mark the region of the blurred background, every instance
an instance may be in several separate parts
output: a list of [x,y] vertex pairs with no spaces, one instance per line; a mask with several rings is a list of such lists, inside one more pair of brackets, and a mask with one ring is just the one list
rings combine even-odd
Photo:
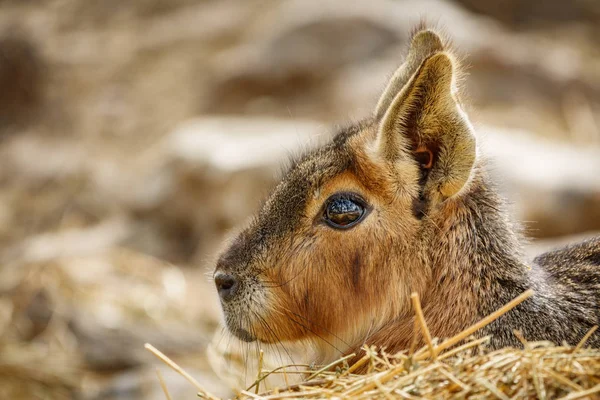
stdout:
[[[175,359],[211,391],[225,396],[229,392],[227,378],[210,366],[206,349],[217,331],[220,313],[208,272],[227,232],[245,221],[268,192],[288,155],[326,139],[336,125],[358,120],[371,112],[383,87],[405,54],[409,32],[423,18],[444,28],[465,60],[464,98],[492,171],[531,241],[527,255],[600,231],[600,3],[596,0],[560,1],[477,0],[348,1],[115,0],[0,0],[0,399],[163,399],[154,370],[157,362],[142,346],[148,341]],[[162,367],[174,398],[195,398],[193,386]]]

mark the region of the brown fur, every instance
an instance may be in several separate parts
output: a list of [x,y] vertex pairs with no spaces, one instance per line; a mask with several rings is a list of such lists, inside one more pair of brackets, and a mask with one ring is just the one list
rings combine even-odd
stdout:
[[[315,348],[315,361],[324,362],[359,349],[366,342],[394,352],[407,348],[413,337],[414,315],[410,302],[410,292],[419,292],[426,320],[433,336],[450,337],[532,287],[536,295],[479,333],[492,335],[492,348],[519,344],[512,330],[519,329],[526,339],[576,343],[600,319],[600,239],[538,257],[533,265],[526,265],[520,253],[519,229],[510,220],[485,171],[485,162],[477,153],[474,131],[461,107],[456,82],[458,63],[443,39],[429,29],[416,32],[406,61],[393,76],[372,117],[337,134],[332,142],[300,158],[285,175],[251,224],[242,231],[220,258],[215,273],[233,276],[238,285],[234,296],[222,300],[226,323],[232,333],[247,341],[258,340],[269,343],[305,340]],[[368,203],[368,216],[348,230],[333,229],[323,222],[324,203],[333,193],[355,192]],[[600,335],[592,335],[589,344],[600,346]]]

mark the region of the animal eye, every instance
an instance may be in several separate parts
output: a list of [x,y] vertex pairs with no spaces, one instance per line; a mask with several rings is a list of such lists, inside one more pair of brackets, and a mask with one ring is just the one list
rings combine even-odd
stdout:
[[363,201],[350,194],[338,194],[329,198],[326,205],[323,218],[327,224],[334,228],[345,229],[352,227],[359,222],[365,214],[365,206]]

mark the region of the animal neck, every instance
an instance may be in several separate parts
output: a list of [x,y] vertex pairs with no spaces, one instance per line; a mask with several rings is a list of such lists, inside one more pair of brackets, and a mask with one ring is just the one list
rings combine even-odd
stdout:
[[503,201],[490,184],[484,170],[477,169],[466,193],[451,201],[447,201],[432,219],[437,234],[432,233],[429,257],[431,272],[431,281],[422,295],[423,309],[433,334],[439,337],[447,337],[452,336],[494,311],[525,290],[528,284],[530,268],[525,264],[521,244],[520,227],[511,221]]

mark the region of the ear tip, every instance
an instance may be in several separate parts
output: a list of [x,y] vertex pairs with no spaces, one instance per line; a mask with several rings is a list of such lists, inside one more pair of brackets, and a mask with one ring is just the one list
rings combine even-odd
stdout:
[[433,30],[429,28],[418,29],[412,36],[411,41],[411,49],[425,49],[426,52],[431,54],[435,52],[444,50],[444,44],[442,39],[438,33]]

